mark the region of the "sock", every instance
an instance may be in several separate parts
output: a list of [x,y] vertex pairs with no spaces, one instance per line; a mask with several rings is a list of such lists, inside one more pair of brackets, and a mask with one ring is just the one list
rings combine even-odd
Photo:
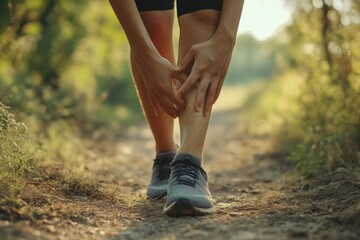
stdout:
[[173,159],[175,156],[177,152],[175,151],[164,151],[166,152],[161,152],[156,154],[156,158],[159,159]]
[[186,158],[186,157],[191,159],[192,162],[200,166],[202,165],[202,159],[194,155],[187,153],[177,153],[175,157],[174,156],[174,161],[180,160]]

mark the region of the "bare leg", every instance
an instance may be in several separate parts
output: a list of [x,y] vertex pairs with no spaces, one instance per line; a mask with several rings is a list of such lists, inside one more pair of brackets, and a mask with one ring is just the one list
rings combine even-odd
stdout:
[[[154,136],[156,147],[156,153],[172,150],[176,150],[176,146],[173,135],[173,119],[166,114],[165,112],[161,111],[158,116],[156,116],[147,93],[144,83],[139,73],[139,69],[142,66],[137,66],[134,62],[131,56],[131,63],[134,79],[141,102],[144,113]],[[174,14],[172,9],[167,11],[156,11],[142,12],[140,13],[147,31],[155,46],[161,55],[172,63],[175,64],[172,36],[173,20]]]
[[[179,119],[181,135],[181,143],[179,151],[181,153],[188,153],[202,159],[203,149],[205,139],[208,126],[209,117],[203,117],[203,107],[198,113],[194,109],[194,104],[197,90],[194,86],[185,96],[186,104],[186,108],[180,115]],[[179,18],[180,32],[179,57],[179,63],[193,45],[208,40],[213,35],[217,27],[220,15],[220,11],[210,10],[203,10],[183,15]]]

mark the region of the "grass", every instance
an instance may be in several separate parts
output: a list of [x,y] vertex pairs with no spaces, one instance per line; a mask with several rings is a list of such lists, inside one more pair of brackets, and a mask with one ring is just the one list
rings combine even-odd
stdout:
[[33,171],[35,162],[31,150],[31,145],[26,133],[26,129],[25,125],[16,121],[14,115],[9,112],[9,108],[0,102],[0,197],[13,197],[17,196],[23,183],[22,180],[25,175]]
[[[31,123],[33,129],[43,129],[38,134],[27,133],[27,127],[22,123],[17,121],[12,113],[10,113],[10,108],[0,102],[0,219],[14,221],[28,219],[41,218],[46,212],[39,214],[34,207],[39,206],[51,205],[51,200],[48,200],[47,195],[69,197],[86,197],[92,199],[96,199],[113,198],[112,193],[104,191],[97,181],[83,173],[84,164],[86,156],[87,146],[87,142],[81,138],[79,132],[75,127],[71,127],[68,123],[60,121],[51,123],[45,130],[38,126],[35,128],[36,121]],[[29,138],[32,138],[32,145]]]
[[[340,86],[333,83],[314,79],[306,79],[302,77],[295,71],[288,71],[265,83],[245,100],[240,107],[242,116],[247,124],[246,128],[250,134],[258,136],[276,136],[279,150],[289,154],[288,159],[294,163],[301,174],[307,177],[317,177],[331,172],[341,167],[354,171],[359,171],[360,167],[359,148],[360,137],[359,116],[359,87],[355,85],[345,91]],[[238,94],[244,94],[240,90]]]
[[292,69],[268,81],[260,81],[245,85],[233,86],[229,88],[225,87],[219,100],[219,106],[215,106],[214,110],[225,110],[236,109],[240,110],[239,115],[248,133],[254,136],[275,136],[279,151],[288,154],[288,160],[294,163],[301,174],[307,177],[317,177],[331,172],[340,167],[344,167],[352,171],[356,171],[360,168],[359,151],[359,114],[357,110],[359,103],[359,88],[355,86],[346,93],[342,93],[337,85],[312,79],[311,83],[314,87],[309,86],[310,82]]

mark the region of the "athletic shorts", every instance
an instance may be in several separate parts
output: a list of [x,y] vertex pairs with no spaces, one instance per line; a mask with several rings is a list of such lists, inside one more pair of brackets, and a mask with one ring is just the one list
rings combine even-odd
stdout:
[[[211,9],[221,11],[222,7],[222,0],[177,0],[177,13],[179,17],[185,14],[201,10]],[[135,0],[139,12],[144,11],[153,11],[170,10],[174,9],[174,0]]]

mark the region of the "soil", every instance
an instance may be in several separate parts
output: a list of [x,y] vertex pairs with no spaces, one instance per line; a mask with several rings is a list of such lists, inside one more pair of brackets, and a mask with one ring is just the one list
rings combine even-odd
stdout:
[[[108,140],[101,143],[90,143],[86,151],[87,161],[83,163],[83,170],[92,175],[98,187],[76,194],[60,191],[50,178],[34,188],[29,187],[29,191],[23,199],[25,204],[30,205],[41,217],[16,221],[0,221],[0,240],[38,239],[172,239],[360,239],[360,176],[343,168],[338,169],[327,177],[315,180],[307,180],[299,177],[286,159],[286,154],[275,150],[275,139],[271,136],[251,136],[242,125],[237,111],[216,111],[212,118],[206,144],[206,150],[204,167],[208,173],[210,188],[213,196],[215,212],[212,216],[171,218],[161,213],[165,201],[150,201],[146,199],[146,187],[150,178],[153,153],[153,145],[150,132],[146,126],[131,127],[122,137],[113,141]],[[76,185],[72,189],[76,192]]]

